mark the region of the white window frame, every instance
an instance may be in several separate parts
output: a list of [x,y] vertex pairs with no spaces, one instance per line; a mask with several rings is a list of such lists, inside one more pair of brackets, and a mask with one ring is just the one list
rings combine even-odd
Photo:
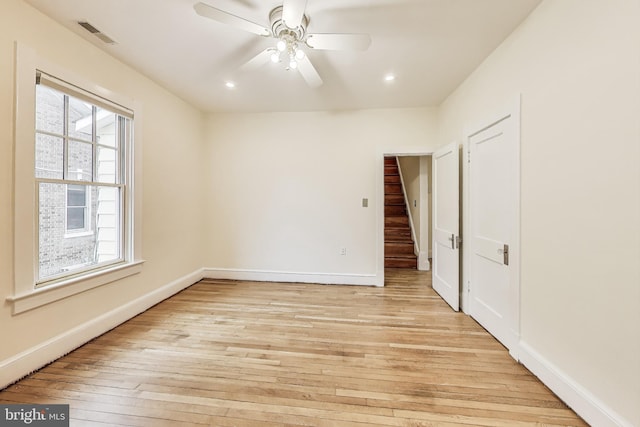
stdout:
[[135,113],[136,120],[140,121],[141,109],[137,103],[126,97],[104,88],[42,57],[33,49],[21,43],[16,43],[15,56],[15,79],[14,188],[14,293],[6,298],[12,306],[14,315],[69,297],[78,293],[122,279],[140,272],[144,262],[141,256],[142,239],[141,224],[141,146],[140,127],[134,125],[132,143],[125,147],[128,163],[123,165],[127,186],[124,202],[124,254],[122,263],[75,274],[58,280],[46,286],[36,287],[38,264],[38,234],[36,225],[38,214],[35,171],[35,109],[36,73],[40,70],[88,93],[105,102],[114,104]]

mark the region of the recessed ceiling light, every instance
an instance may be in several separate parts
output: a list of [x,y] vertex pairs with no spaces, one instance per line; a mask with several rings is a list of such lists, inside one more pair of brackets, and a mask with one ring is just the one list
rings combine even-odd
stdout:
[[395,80],[396,78],[396,76],[392,74],[387,74],[384,78],[385,81],[387,82],[391,82]]
[[227,81],[225,84],[226,87],[230,89],[232,89],[236,87],[235,83],[230,81]]

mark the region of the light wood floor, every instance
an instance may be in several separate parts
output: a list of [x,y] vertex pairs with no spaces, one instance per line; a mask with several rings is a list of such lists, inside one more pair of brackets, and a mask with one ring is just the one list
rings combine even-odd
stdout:
[[430,273],[389,269],[386,288],[222,281],[208,280],[200,282],[26,378],[0,392],[0,403],[70,403],[72,426],[96,425],[167,426],[194,425],[229,426],[268,426],[279,425],[332,426],[517,426],[538,424],[580,426],[586,424],[522,366],[513,361],[504,348],[469,317],[452,311],[430,288]]

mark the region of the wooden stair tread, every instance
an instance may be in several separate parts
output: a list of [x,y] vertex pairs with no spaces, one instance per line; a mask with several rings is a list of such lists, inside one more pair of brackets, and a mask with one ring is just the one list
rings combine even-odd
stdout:
[[403,202],[405,201],[400,198],[404,197],[400,194],[396,195],[390,195],[385,197],[385,206],[399,206],[405,208],[406,208],[406,204]]
[[417,259],[401,258],[385,257],[385,262],[384,264],[385,268],[408,268],[417,269]]
[[388,184],[390,183],[385,183],[384,186],[384,190],[386,195],[390,195],[395,194],[404,197],[403,194],[402,187],[400,183],[394,183]]
[[385,255],[388,257],[401,257],[403,258],[411,256],[411,257],[415,257],[414,250],[414,246],[412,242],[385,242]]
[[384,212],[385,212],[385,216],[389,216],[406,215],[406,208],[403,206],[396,206],[392,205],[390,206],[386,206]]

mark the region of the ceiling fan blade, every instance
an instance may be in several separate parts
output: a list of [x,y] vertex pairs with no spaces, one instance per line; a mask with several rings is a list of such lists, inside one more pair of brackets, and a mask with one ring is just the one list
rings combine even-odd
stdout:
[[284,0],[283,5],[283,10],[282,14],[283,20],[286,26],[290,28],[296,28],[301,25],[306,6],[307,0]]
[[262,36],[271,36],[270,32],[267,28],[231,14],[201,2],[194,4],[194,9],[198,15],[205,17],[230,26]]
[[304,79],[311,88],[317,88],[323,84],[322,80],[315,68],[310,61],[306,55],[303,59],[298,61],[298,69],[300,73]]
[[267,48],[255,56],[243,65],[240,67],[240,71],[244,72],[254,70],[264,65],[270,61],[272,53],[276,50],[273,48]]
[[311,48],[325,50],[367,50],[371,43],[371,37],[367,34],[308,34],[306,40],[306,44]]

